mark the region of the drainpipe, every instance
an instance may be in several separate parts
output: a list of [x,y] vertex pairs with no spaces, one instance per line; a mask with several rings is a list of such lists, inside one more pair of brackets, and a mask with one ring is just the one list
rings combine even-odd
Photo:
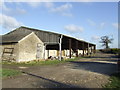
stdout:
[[59,58],[60,62],[62,58],[62,48],[61,50],[62,46],[62,41],[63,35],[60,36],[59,49]]

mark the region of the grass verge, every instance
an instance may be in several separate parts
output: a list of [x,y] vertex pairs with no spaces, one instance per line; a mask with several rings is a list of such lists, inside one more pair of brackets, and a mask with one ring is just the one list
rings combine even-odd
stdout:
[[6,61],[2,62],[3,66],[5,64],[9,65],[7,64],[12,65],[21,65],[19,66],[23,65],[21,66],[32,65],[54,65],[62,63],[66,63],[67,62],[79,60],[79,59],[83,57],[76,57],[78,58],[69,59],[58,61],[60,60],[51,60],[43,61],[39,61],[33,60],[35,61],[22,62],[16,63],[18,62],[10,62]]
[[1,69],[0,72],[0,77],[4,78],[9,77],[15,76],[21,74],[21,72],[16,70],[10,69]]
[[110,83],[109,83],[103,87],[106,88],[119,88],[120,90],[120,73],[114,73],[116,74],[112,74],[112,76],[110,78]]

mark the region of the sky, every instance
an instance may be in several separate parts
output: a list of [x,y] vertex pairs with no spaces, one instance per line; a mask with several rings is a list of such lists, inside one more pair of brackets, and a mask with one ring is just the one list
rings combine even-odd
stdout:
[[0,21],[0,34],[5,34],[21,26],[24,26],[37,29],[59,33],[74,37],[79,39],[82,40],[96,44],[96,45],[98,49],[103,48],[99,42],[100,41],[100,37],[107,35],[111,38],[114,38],[113,43],[109,46],[112,48],[117,48],[118,46],[118,2],[0,2],[0,9],[1,7],[0,16],[1,20]]

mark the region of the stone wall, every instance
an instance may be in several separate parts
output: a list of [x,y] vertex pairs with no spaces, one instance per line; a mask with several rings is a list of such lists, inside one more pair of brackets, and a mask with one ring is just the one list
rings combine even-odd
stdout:
[[[18,57],[18,53],[19,53],[19,48],[18,48],[17,44],[14,43],[14,44],[11,43],[11,44],[4,44],[4,45],[0,45],[0,50],[2,50],[0,51],[0,56],[2,60],[10,60],[11,61],[11,60],[14,61],[17,60]],[[5,48],[15,48],[13,49],[13,54],[11,55],[6,53],[3,55],[3,51]],[[3,55],[3,56],[2,56]]]
[[40,58],[38,59],[43,59],[43,53],[44,49],[43,46],[43,42],[33,33],[31,33],[31,34],[19,41],[18,46],[19,44],[19,57],[17,61],[19,62],[26,61],[36,60],[37,58],[36,59],[37,55],[37,44],[41,44],[42,45],[42,49],[40,54]]

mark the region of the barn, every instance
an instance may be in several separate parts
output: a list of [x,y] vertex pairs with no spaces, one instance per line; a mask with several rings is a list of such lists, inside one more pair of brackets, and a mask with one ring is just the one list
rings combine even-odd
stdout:
[[0,55],[2,60],[6,60],[20,62],[35,60],[45,60],[50,58],[55,59],[59,59],[59,60],[63,59],[76,57],[83,56],[87,55],[94,54],[96,49],[96,45],[88,42],[76,39],[76,38],[61,34],[52,32],[44,31],[45,30],[40,30],[32,28],[22,26],[4,35],[1,35],[2,41],[0,44],[1,51]]

